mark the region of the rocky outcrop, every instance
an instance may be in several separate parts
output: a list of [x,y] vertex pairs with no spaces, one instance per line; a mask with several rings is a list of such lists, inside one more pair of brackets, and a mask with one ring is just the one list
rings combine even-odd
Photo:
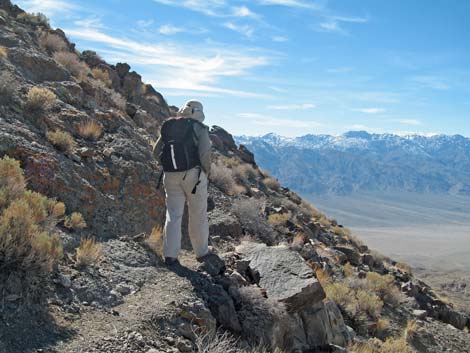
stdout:
[[[264,339],[273,347],[282,347],[288,351],[296,349],[313,349],[330,344],[346,345],[352,338],[351,334],[344,322],[341,313],[336,305],[330,301],[324,301],[325,294],[313,271],[306,264],[300,255],[285,246],[274,246],[270,247],[263,244],[248,242],[244,242],[235,249],[241,257],[239,268],[243,273],[244,267],[259,286],[267,299],[251,294],[251,300],[255,302],[255,307],[264,314],[259,313],[257,317],[265,317],[266,322],[262,320],[261,325],[253,323],[249,324],[246,306],[241,308],[242,324],[247,333],[263,330]],[[249,310],[254,310],[252,305]],[[263,307],[269,307],[263,311]]]

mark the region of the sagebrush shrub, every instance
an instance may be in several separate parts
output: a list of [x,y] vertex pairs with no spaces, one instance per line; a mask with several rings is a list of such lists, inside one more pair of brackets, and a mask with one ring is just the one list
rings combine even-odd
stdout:
[[84,267],[92,265],[98,263],[102,255],[102,248],[101,244],[97,243],[94,238],[83,238],[79,246],[76,251],[76,265],[79,267]]
[[36,86],[29,89],[27,96],[26,105],[26,109],[32,112],[41,112],[46,111],[52,108],[56,102],[57,97],[53,92],[46,88],[36,87]]
[[23,173],[18,162],[5,156],[0,162],[0,192],[1,196],[0,219],[0,299],[9,295],[18,296],[25,301],[38,301],[43,297],[48,281],[48,276],[62,255],[62,246],[59,238],[48,225],[55,222],[53,211],[58,203],[38,193],[26,190],[26,185]]
[[0,59],[6,59],[8,56],[8,49],[6,47],[0,46]]
[[244,184],[251,180],[255,179],[257,175],[257,171],[254,169],[252,165],[248,164],[237,164],[232,166],[232,173],[234,178],[238,181]]
[[101,81],[101,82],[105,84],[105,86],[110,87],[112,86],[112,80],[111,80],[108,72],[104,70],[97,68],[93,68],[91,72],[94,78]]
[[81,229],[86,228],[87,225],[81,213],[77,212],[73,212],[72,214],[66,217],[64,222],[64,226],[70,229],[77,230]]
[[46,33],[42,33],[39,37],[38,41],[41,47],[50,53],[65,51],[68,49],[67,45],[63,38],[56,34]]
[[60,130],[57,130],[53,131],[49,131],[45,134],[51,144],[60,151],[70,151],[75,147],[76,143],[73,137],[67,132]]
[[277,179],[271,176],[270,176],[263,178],[263,183],[269,188],[273,190],[277,191],[280,189],[281,185]]
[[279,213],[275,213],[268,216],[268,223],[274,227],[284,226],[286,223],[290,218],[290,213],[282,213],[284,214]]
[[164,243],[163,234],[163,229],[161,225],[160,225],[153,228],[151,233],[146,240],[146,242],[150,249],[156,254],[160,256],[163,256],[163,241]]
[[26,187],[26,183],[23,172],[18,161],[17,161],[6,156],[0,160],[0,211],[7,206],[14,200],[20,197],[24,192]]
[[17,19],[22,22],[24,23],[28,23],[36,26],[39,25],[45,26],[45,27],[49,28],[50,26],[49,20],[45,14],[39,12],[37,13],[30,13],[24,12],[17,15]]
[[236,188],[236,184],[233,178],[231,169],[230,169],[223,165],[218,163],[212,163],[211,170],[210,179],[213,184],[223,192],[228,195],[232,195],[236,194],[237,189]]
[[102,133],[102,129],[101,125],[94,121],[90,120],[79,125],[78,127],[78,131],[79,135],[88,140],[96,140],[100,137]]
[[75,53],[65,52],[56,52],[53,56],[56,61],[60,64],[75,77],[80,80],[82,80],[89,74],[90,70],[86,63],[80,61],[78,57]]

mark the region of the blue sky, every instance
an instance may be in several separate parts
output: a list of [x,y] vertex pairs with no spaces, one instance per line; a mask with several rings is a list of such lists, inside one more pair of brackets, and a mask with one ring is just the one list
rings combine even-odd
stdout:
[[317,133],[337,134],[350,130],[367,130],[373,132],[470,134],[470,23],[470,1],[460,0],[318,0],[100,0],[24,0],[15,2],[29,11],[46,13],[54,26],[62,28],[80,50],[93,49],[110,63],[127,62],[150,83],[165,96],[169,104],[180,106],[188,99],[195,98],[203,101],[208,125],[221,125],[234,134],[256,135],[271,132],[289,136]]

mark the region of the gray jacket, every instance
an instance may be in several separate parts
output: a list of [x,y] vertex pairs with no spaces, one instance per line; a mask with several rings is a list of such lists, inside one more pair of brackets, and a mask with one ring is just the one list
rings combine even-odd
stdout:
[[[197,124],[195,123],[193,126],[195,134],[197,141],[198,151],[202,169],[207,176],[211,175],[210,174],[211,166],[211,142],[209,136],[209,128],[205,125],[201,123]],[[162,151],[163,145],[163,141],[160,135],[154,147],[153,152],[154,157],[161,166],[160,156]]]

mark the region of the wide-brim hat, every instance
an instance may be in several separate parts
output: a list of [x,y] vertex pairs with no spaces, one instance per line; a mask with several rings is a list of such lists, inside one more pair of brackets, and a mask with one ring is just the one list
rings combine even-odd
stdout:
[[178,112],[178,116],[190,118],[198,121],[202,123],[204,121],[205,117],[203,110],[203,106],[202,103],[196,100],[190,100],[185,103],[185,104]]

